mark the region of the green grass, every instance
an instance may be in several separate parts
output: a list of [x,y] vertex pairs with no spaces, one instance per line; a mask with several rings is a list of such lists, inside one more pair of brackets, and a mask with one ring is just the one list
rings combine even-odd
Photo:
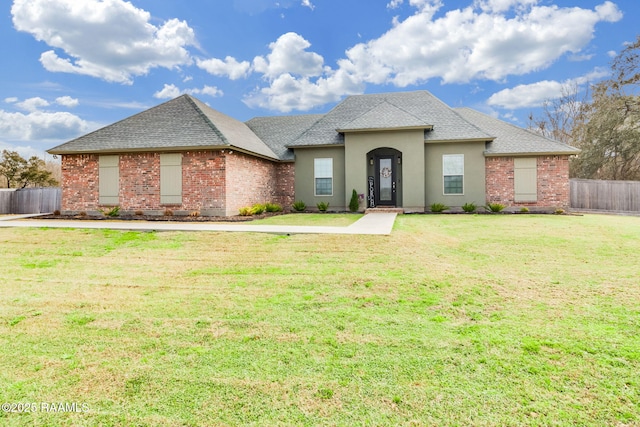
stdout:
[[1,426],[128,425],[201,426],[222,425],[500,425],[519,426],[576,425],[640,425],[640,403],[640,218],[607,216],[505,215],[399,215],[392,236],[305,235],[281,236],[252,233],[148,233],[76,230],[0,229],[2,297],[0,301],[0,402],[75,402],[88,404],[87,413],[0,413]]
[[313,226],[329,226],[344,227],[351,225],[363,216],[362,214],[338,214],[324,213],[320,214],[314,213],[294,213],[296,214],[279,215],[257,220],[251,222],[251,224],[280,225],[285,225],[304,226],[308,225]]

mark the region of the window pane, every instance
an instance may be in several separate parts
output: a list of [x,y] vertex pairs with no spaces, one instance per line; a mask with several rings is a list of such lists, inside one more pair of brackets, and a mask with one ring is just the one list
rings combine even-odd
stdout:
[[444,176],[444,194],[463,194],[463,175],[456,175],[452,176]]
[[332,195],[332,178],[316,178],[315,181],[316,191],[316,195]]
[[464,155],[460,154],[458,155],[443,155],[443,175],[464,175]]
[[314,161],[314,176],[317,178],[332,178],[333,174],[333,170],[332,161],[334,159],[328,158],[315,158]]
[[333,173],[333,158],[315,158],[314,163],[315,191],[315,195],[319,196],[332,195],[333,193],[332,187]]

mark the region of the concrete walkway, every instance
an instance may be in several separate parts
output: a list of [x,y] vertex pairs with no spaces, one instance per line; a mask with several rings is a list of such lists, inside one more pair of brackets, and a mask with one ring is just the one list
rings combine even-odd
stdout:
[[60,228],[93,229],[135,230],[146,231],[209,231],[266,233],[290,235],[295,234],[339,234],[362,235],[389,235],[392,230],[397,213],[369,213],[354,223],[346,227],[320,226],[253,225],[249,223],[220,223],[165,221],[117,220],[63,220],[27,219],[35,215],[23,216],[18,215],[6,216],[0,216],[0,228],[15,227]]

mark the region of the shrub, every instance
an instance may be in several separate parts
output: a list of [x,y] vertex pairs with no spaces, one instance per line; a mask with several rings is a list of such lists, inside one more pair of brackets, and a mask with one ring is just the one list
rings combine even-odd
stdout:
[[200,212],[198,211],[193,211],[189,213],[189,216],[192,217],[198,217],[200,216]]
[[54,210],[53,215],[58,216],[62,215],[61,214],[60,210]]
[[266,208],[264,204],[257,203],[252,206],[252,213],[255,215],[259,215],[265,212]]
[[449,209],[450,208],[442,203],[434,203],[430,206],[431,212],[438,213],[440,213],[444,211]]
[[143,216],[144,214],[145,213],[141,210],[137,210],[133,213],[137,216]]
[[465,203],[462,207],[463,211],[466,213],[472,213],[476,211],[477,207],[474,202],[470,203]]
[[320,202],[316,204],[318,205],[317,206],[318,210],[322,212],[326,212],[329,206],[329,203],[327,202]]
[[564,214],[564,210],[560,208],[556,209],[554,213],[557,215],[561,215]]
[[265,206],[266,212],[270,212],[271,213],[276,212],[280,212],[283,210],[282,206],[276,203],[266,203]]
[[486,208],[487,208],[487,210],[494,213],[498,213],[502,211],[506,206],[502,204],[498,203],[489,203]]
[[243,207],[239,209],[239,215],[242,216],[249,216],[253,215],[253,211],[251,207]]
[[80,211],[78,214],[78,216],[82,217],[86,217],[87,216],[87,212],[85,211]]
[[164,212],[164,216],[170,217],[174,215],[173,211],[170,209],[166,209]]
[[115,206],[107,210],[99,209],[100,212],[104,215],[108,217],[118,217],[120,214],[120,208],[119,206]]
[[359,207],[359,197],[357,191],[353,188],[352,194],[349,205],[349,211],[354,212],[358,211]]
[[306,205],[303,201],[299,200],[300,201],[295,201],[292,206],[293,209],[297,212],[302,212],[306,209]]
[[526,207],[522,207],[520,210],[521,213],[528,213],[529,211],[530,210]]

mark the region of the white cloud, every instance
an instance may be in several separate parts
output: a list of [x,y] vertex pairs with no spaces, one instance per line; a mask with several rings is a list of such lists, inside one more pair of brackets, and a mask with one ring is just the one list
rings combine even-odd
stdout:
[[563,94],[566,87],[581,86],[610,75],[608,71],[597,67],[595,70],[583,76],[562,82],[546,80],[526,85],[519,85],[513,88],[505,89],[494,94],[488,99],[487,104],[493,106],[509,109],[531,108],[543,106],[544,101],[557,98]]
[[32,141],[42,141],[47,140],[54,141],[71,139],[95,129],[97,125],[83,120],[77,116],[67,112],[51,112],[33,111],[26,114],[17,112],[15,113],[0,110],[0,133],[4,138],[9,140]]
[[201,89],[196,89],[188,90],[188,93],[195,94],[204,94],[213,97],[220,97],[224,95],[223,91],[214,86],[210,86],[206,85]]
[[387,4],[387,8],[391,9],[395,9],[399,7],[403,4],[404,1],[402,0],[392,0]]
[[[283,35],[270,45],[271,54],[254,58],[252,72],[261,73],[269,86],[257,89],[245,98],[246,104],[280,111],[307,110],[322,103],[338,100],[345,95],[363,92],[365,84],[392,84],[399,87],[421,84],[437,77],[443,83],[466,83],[476,80],[489,80],[501,82],[511,75],[523,75],[547,68],[562,57],[584,60],[590,56],[583,52],[593,37],[595,25],[601,22],[616,22],[623,16],[614,3],[606,1],[593,9],[539,5],[540,0],[477,0],[469,7],[450,10],[440,16],[436,15],[443,6],[443,0],[410,0],[409,4],[417,10],[414,14],[403,20],[395,18],[391,29],[378,38],[353,46],[346,51],[346,58],[339,60],[335,69],[325,66],[323,56],[309,50],[311,44],[299,34],[289,33]],[[527,105],[542,96],[549,96],[552,87],[557,87],[554,82],[542,82],[529,88],[531,99],[524,101]],[[403,4],[403,0],[391,0],[387,7],[394,8]],[[496,94],[495,102],[515,103],[505,97],[504,101]]]
[[234,57],[227,56],[224,61],[216,58],[205,60],[197,60],[196,63],[198,67],[213,75],[220,76],[226,76],[233,80],[246,77],[250,73],[251,64],[247,61],[238,62]]
[[316,9],[315,8],[315,7],[311,2],[310,0],[302,0],[302,6],[310,8],[312,10]]
[[272,52],[265,57],[259,56],[253,59],[253,69],[270,79],[274,79],[283,74],[293,74],[305,78],[318,76],[322,74],[324,61],[322,56],[314,52],[309,52],[305,50],[311,46],[309,42],[297,33],[290,32],[281,36],[274,42],[268,45]]
[[286,113],[295,110],[305,111],[326,103],[339,101],[343,95],[359,94],[364,91],[364,85],[353,76],[343,70],[329,73],[324,77],[319,78],[314,81],[308,78],[298,78],[286,73],[273,80],[269,87],[258,89],[243,100],[248,106],[265,108]]
[[[545,68],[567,53],[577,54],[593,39],[594,26],[601,21],[615,21],[622,17],[614,3],[606,2],[593,10],[577,8],[561,8],[557,6],[538,6],[537,2],[508,0],[496,1],[480,2],[491,11],[470,8],[451,10],[441,17],[433,19],[438,3],[422,4],[419,12],[399,23],[380,38],[356,45],[347,51],[350,71],[362,77],[364,81],[375,83],[387,82],[402,87],[425,82],[433,78],[440,78],[443,83],[466,83],[475,79],[484,79],[500,81],[510,75],[521,75]],[[505,13],[499,14],[496,10],[503,12],[506,6],[514,8],[512,17]]]
[[8,97],[3,100],[7,103],[14,103],[18,102],[19,99],[16,97]]
[[156,98],[161,99],[172,99],[184,94],[198,95],[201,94],[207,95],[213,97],[218,97],[223,96],[224,92],[216,87],[206,85],[201,89],[194,88],[181,90],[176,86],[172,84],[164,84],[163,89],[157,92],[152,95]]
[[160,99],[170,99],[175,98],[182,95],[182,91],[176,86],[172,84],[165,84],[162,90],[156,92],[153,96]]
[[[134,76],[143,75],[153,68],[158,67],[172,68],[193,62],[186,47],[196,45],[195,33],[186,22],[175,19],[168,20],[158,27],[150,23],[151,17],[149,13],[123,0],[15,0],[12,7],[13,23],[17,30],[27,32],[54,48],[43,53],[40,58],[42,64],[48,71],[83,74],[114,82],[131,84]],[[59,56],[60,51],[64,52],[64,57]]]
[[545,80],[531,84],[523,85],[519,85],[513,88],[505,89],[494,94],[486,101],[490,105],[510,109],[537,107],[541,106],[545,100],[557,97],[562,92],[563,82]]
[[525,7],[537,4],[539,0],[476,0],[475,2],[476,6],[486,12],[493,13],[502,13],[514,8],[524,9]]
[[79,105],[79,103],[78,99],[72,98],[69,96],[62,96],[64,97],[60,97],[56,98],[55,102],[59,105],[71,108],[75,107]]
[[613,57],[617,56],[617,52],[613,50],[611,50],[607,52],[607,55],[611,58],[615,58]]
[[269,82],[269,86],[257,89],[252,93],[245,97],[244,101],[248,106],[265,108],[282,112],[289,112],[295,110],[308,110],[319,105],[337,101],[344,95],[363,93],[364,85],[357,77],[342,69],[333,70],[325,66],[323,57],[317,53],[306,50],[312,45],[297,33],[288,33],[279,37],[277,41],[269,45],[272,52],[265,57],[259,56],[254,59],[252,68],[254,72],[262,73],[265,80]]
[[25,100],[21,102],[16,102],[16,106],[21,109],[26,111],[33,112],[38,110],[41,108],[46,107],[50,105],[50,103],[44,99],[39,97],[34,97]]

